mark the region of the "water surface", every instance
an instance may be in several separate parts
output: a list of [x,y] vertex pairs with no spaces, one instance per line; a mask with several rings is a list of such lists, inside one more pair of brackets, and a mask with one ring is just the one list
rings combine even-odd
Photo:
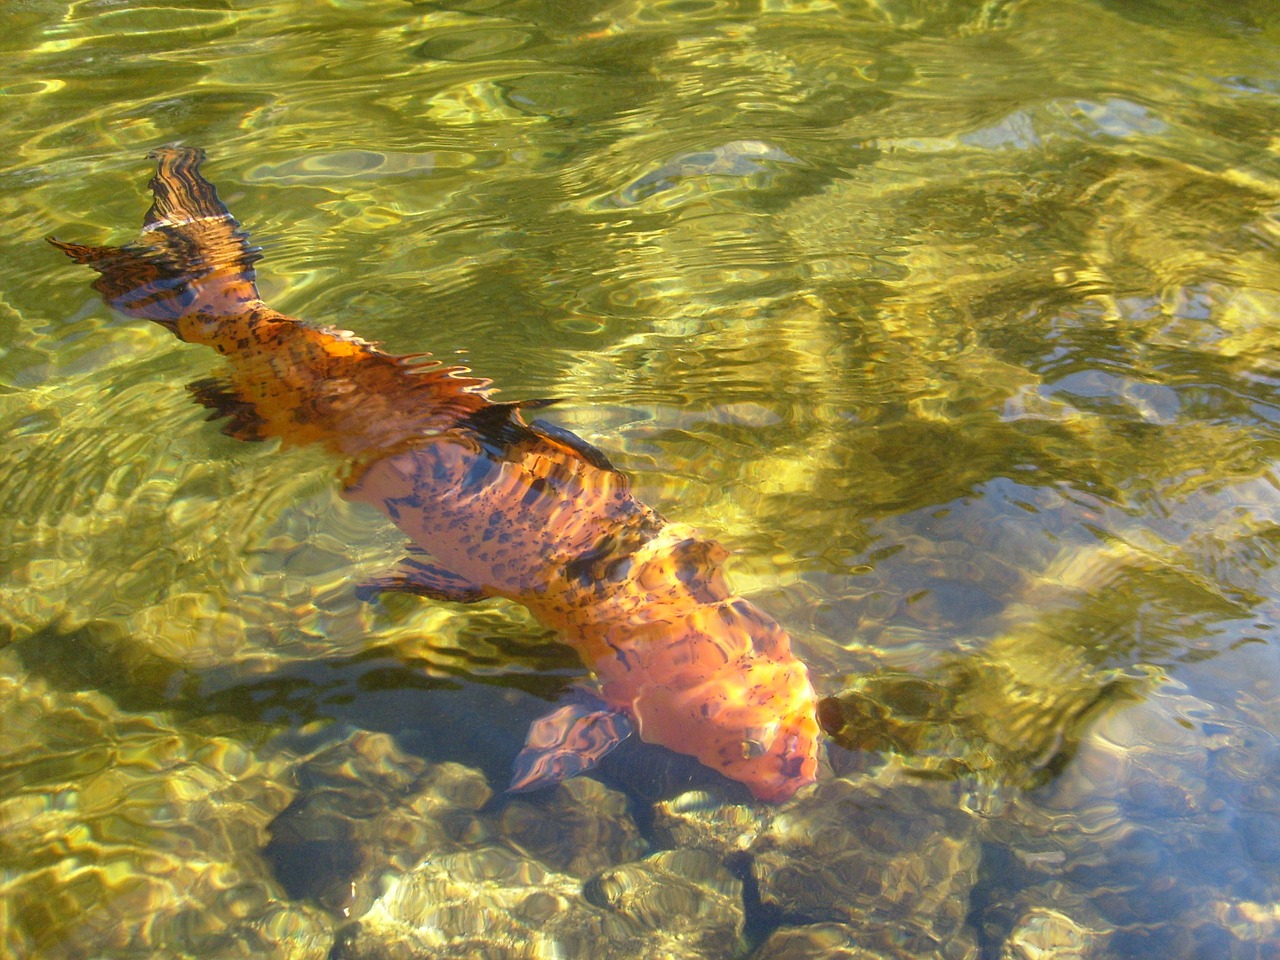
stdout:
[[[598,2],[20,2],[8,5],[0,61],[0,434],[0,928],[13,957],[374,956],[381,947],[432,956],[708,957],[917,956],[1259,957],[1280,934],[1280,763],[1276,648],[1280,343],[1280,19],[1269,0],[881,0]],[[271,306],[410,351],[463,359],[513,398],[565,397],[556,419],[610,453],[646,501],[731,547],[733,584],[786,625],[829,706],[835,780],[777,812],[663,751],[630,744],[588,780],[515,801],[500,794],[526,725],[583,669],[515,606],[356,601],[354,587],[401,556],[398,532],[344,500],[323,457],[223,437],[183,387],[214,372],[217,358],[108,311],[42,237],[112,244],[132,238],[146,207],[147,151],[169,141],[204,146],[207,174],[265,251],[259,285]]]

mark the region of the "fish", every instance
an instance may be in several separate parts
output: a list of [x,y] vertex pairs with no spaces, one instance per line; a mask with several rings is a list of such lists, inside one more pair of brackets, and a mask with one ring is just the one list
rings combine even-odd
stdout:
[[403,560],[389,572],[357,585],[356,596],[371,603],[387,591],[466,605],[498,596],[521,605],[577,653],[592,679],[573,688],[549,715],[534,722],[513,766],[512,791],[540,789],[589,770],[630,734],[687,756],[743,785],[759,800],[781,803],[818,778],[820,737],[815,691],[787,633],[774,619],[729,588],[723,572],[728,550],[634,498],[628,479],[597,446],[533,414],[553,400],[497,401],[491,381],[426,353],[396,355],[343,329],[304,322],[268,307],[258,293],[256,265],[263,255],[200,171],[206,154],[193,146],[169,145],[147,155],[157,163],[149,187],[153,198],[138,238],[119,247],[83,245],[47,238],[56,249],[98,273],[93,285],[109,306],[128,317],[154,321],[186,342],[212,348],[225,359],[225,372],[191,385],[191,392],[230,437],[325,447],[343,464],[342,496],[379,509],[410,540]]

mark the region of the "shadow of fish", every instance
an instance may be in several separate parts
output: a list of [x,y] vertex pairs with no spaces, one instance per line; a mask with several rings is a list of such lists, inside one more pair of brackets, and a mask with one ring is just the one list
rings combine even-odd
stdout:
[[596,680],[533,725],[515,766],[512,790],[546,786],[590,768],[634,728],[642,739],[687,755],[745,785],[760,799],[781,801],[816,778],[817,750],[816,696],[786,634],[773,620],[727,588],[720,569],[727,552],[632,498],[627,480],[598,450],[561,428],[523,415],[547,401],[500,403],[487,398],[488,381],[424,355],[393,356],[348,332],[306,324],[267,307],[256,290],[254,265],[261,255],[200,173],[201,150],[170,146],[150,154],[159,167],[150,185],[154,198],[139,239],[119,248],[49,242],[102,275],[93,284],[111,306],[129,316],[156,321],[185,341],[211,346],[230,362],[226,375],[192,385],[196,398],[225,419],[224,432],[241,439],[279,438],[287,444],[322,444],[350,464],[344,496],[379,507],[412,541],[400,566],[358,589],[362,600],[393,590],[464,604],[495,596],[519,602],[575,649]]

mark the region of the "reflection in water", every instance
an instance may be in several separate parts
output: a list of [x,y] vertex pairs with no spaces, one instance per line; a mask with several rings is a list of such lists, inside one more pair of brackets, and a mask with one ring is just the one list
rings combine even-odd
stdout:
[[[1276,139],[1280,38],[1272,0],[661,0],[182,4],[32,0],[5,6],[0,266],[0,953],[17,957],[302,956],[691,957],[1232,958],[1264,955],[1280,931],[1277,601],[1280,178]],[[556,417],[607,448],[642,500],[733,545],[725,575],[787,629],[844,747],[825,737],[835,774],[780,805],[757,803],[707,767],[630,737],[589,776],[516,797],[498,794],[522,735],[583,668],[517,604],[435,604],[393,594],[362,604],[353,586],[401,558],[403,535],[368,505],[341,498],[324,449],[240,443],[209,428],[180,385],[210,376],[209,359],[156,326],[114,317],[51,261],[42,239],[52,228],[99,245],[139,210],[137,156],[168,142],[217,143],[230,205],[253,213],[254,238],[272,252],[266,301],[489,373],[516,397],[568,397]]]

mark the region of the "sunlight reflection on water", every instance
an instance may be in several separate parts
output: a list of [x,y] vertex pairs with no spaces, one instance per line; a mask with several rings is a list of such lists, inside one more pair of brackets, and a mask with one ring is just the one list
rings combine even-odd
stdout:
[[[1270,4],[1171,0],[773,2],[152,3],[13,3],[4,38],[0,246],[0,825],[2,951],[17,957],[374,956],[387,949],[432,955],[840,957],[859,947],[881,956],[1257,957],[1280,933],[1277,828],[1277,473],[1280,166],[1275,130],[1280,23]],[[220,194],[266,250],[260,285],[272,307],[408,350],[464,359],[511,398],[566,397],[555,418],[609,453],[645,501],[731,546],[733,584],[788,627],[826,702],[836,777],[780,809],[750,803],[698,766],[633,743],[588,780],[518,799],[495,795],[527,724],[582,668],[516,607],[356,601],[353,585],[401,557],[401,536],[370,511],[343,501],[324,457],[224,438],[182,388],[214,373],[216,359],[108,312],[41,240],[47,233],[97,244],[132,238],[145,204],[145,151],[169,141],[204,145]]]

